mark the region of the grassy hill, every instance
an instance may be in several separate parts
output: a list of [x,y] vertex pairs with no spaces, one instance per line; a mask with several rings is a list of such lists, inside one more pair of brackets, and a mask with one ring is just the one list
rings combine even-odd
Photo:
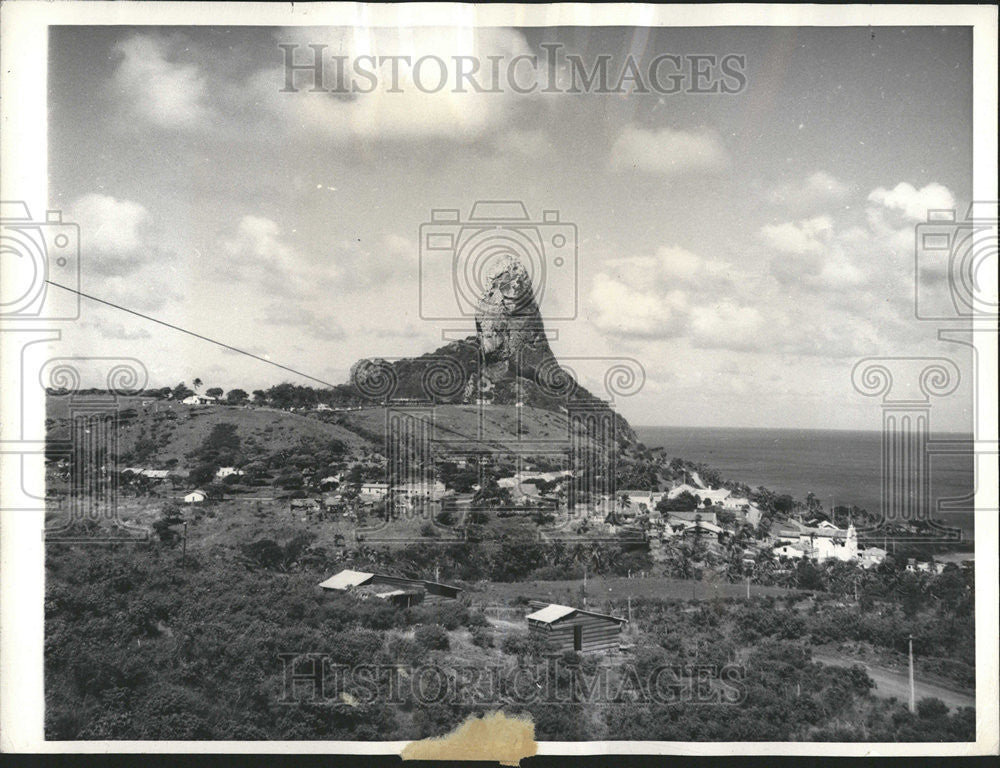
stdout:
[[[172,401],[138,397],[125,397],[120,400],[118,443],[119,454],[149,465],[189,468],[187,456],[202,444],[215,425],[225,422],[235,424],[244,446],[272,452],[294,448],[306,440],[340,440],[353,455],[384,449],[386,409],[379,406],[346,412],[297,413],[265,407],[217,406],[188,406]],[[433,412],[434,438],[443,450],[490,450],[502,452],[558,451],[568,445],[569,423],[564,413],[527,406],[518,409],[508,405],[436,405]],[[58,440],[69,437],[68,397],[49,396],[47,406],[49,439]],[[141,448],[141,442],[147,443],[145,453]]]
[[[270,452],[296,447],[304,439],[339,440],[355,453],[370,445],[366,438],[345,427],[300,414],[268,408],[247,408],[236,406],[187,406],[173,401],[134,397],[121,398],[118,439],[120,455],[127,455],[135,451],[140,440],[152,440],[156,449],[146,465],[167,466],[175,459],[179,468],[187,467],[186,456],[201,445],[216,424],[227,422],[237,425],[239,436],[245,445],[257,445]],[[49,439],[57,440],[68,437],[68,398],[54,396],[48,398],[47,408]]]
[[[459,448],[509,452],[526,451],[536,444],[540,452],[568,446],[570,423],[564,413],[528,406],[517,408],[507,405],[437,405],[433,414],[434,438],[441,446],[452,445]],[[360,411],[348,412],[342,416],[342,424],[365,434],[377,435],[380,443],[384,438],[386,418],[384,408],[367,408]]]

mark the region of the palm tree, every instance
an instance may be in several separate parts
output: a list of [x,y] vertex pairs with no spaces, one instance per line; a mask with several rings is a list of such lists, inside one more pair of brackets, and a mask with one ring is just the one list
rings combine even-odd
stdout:
[[203,383],[201,379],[196,377],[193,381],[193,387],[196,392],[200,389]]

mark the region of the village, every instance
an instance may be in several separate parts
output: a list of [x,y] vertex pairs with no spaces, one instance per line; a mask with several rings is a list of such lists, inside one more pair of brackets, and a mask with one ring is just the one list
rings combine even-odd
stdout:
[[[768,664],[787,664],[805,646],[826,660],[823,675],[799,686],[822,698],[840,687],[850,666],[863,660],[889,692],[901,678],[907,631],[923,636],[925,595],[934,593],[936,610],[965,616],[973,553],[934,551],[900,545],[897,531],[869,530],[873,518],[855,507],[829,507],[728,481],[709,469],[639,445],[624,454],[613,483],[578,470],[554,453],[454,450],[423,464],[400,464],[369,425],[379,423],[382,409],[349,404],[344,412],[213,392],[199,398],[144,394],[126,399],[120,410],[118,466],[104,464],[99,474],[117,490],[116,521],[146,543],[111,547],[109,562],[78,566],[98,570],[100,589],[116,590],[121,578],[134,585],[122,600],[137,629],[126,632],[138,654],[202,653],[188,641],[212,626],[278,686],[317,650],[337,664],[389,660],[389,669],[430,663],[449,674],[457,668],[479,678],[487,668],[509,677],[526,663],[541,671],[554,657],[567,666],[570,684],[582,673],[589,688],[610,675],[609,701],[639,703],[645,694],[621,689],[635,669],[640,679],[667,668],[685,697],[700,689],[688,676],[693,664],[704,664],[712,701],[696,711],[715,724],[727,721],[717,698],[742,686],[764,691]],[[958,728],[968,703],[969,643],[965,630],[951,637],[928,636],[917,646],[918,695],[947,700],[938,727]],[[580,708],[544,719],[545,702],[528,705],[548,738],[578,737],[594,728],[615,735],[631,728],[611,710]],[[422,707],[381,709],[402,735],[440,732],[467,710],[450,705],[429,720]],[[50,517],[56,519],[73,505],[72,466],[55,453],[48,462]],[[245,645],[249,595],[274,594],[263,611],[267,618],[251,635],[311,637],[269,645],[272,657]],[[752,697],[740,707],[742,721],[763,735],[823,734],[822,716],[766,730]],[[885,718],[892,701],[868,697],[869,683],[859,678],[857,690],[844,700],[854,710]],[[64,581],[77,558],[92,558],[96,549],[65,544],[54,549],[70,570],[52,577],[56,594],[77,589]],[[263,700],[252,716],[269,734],[299,733]],[[63,680],[70,657],[92,658],[67,640],[53,650],[49,668]],[[355,732],[318,721],[307,732],[322,737]],[[81,616],[58,603],[52,620],[76,626]],[[558,417],[526,406],[520,409],[535,427]],[[68,423],[55,402],[49,418],[54,435]],[[183,597],[192,588],[212,598],[196,609]],[[340,693],[360,698],[366,690],[363,679],[347,686]],[[67,683],[78,702],[95,684]],[[108,725],[97,734],[131,733],[128,725]],[[515,693],[502,690],[498,704],[519,701]],[[480,410],[507,420],[504,407]],[[52,733],[74,734],[73,725],[59,725]],[[167,665],[153,680],[174,678]],[[236,697],[241,685],[224,683]]]

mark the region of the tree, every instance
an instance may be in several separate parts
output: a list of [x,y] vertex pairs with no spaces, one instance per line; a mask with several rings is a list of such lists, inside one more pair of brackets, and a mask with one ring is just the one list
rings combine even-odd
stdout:
[[773,506],[775,510],[782,514],[787,515],[792,512],[795,507],[795,502],[793,497],[787,494],[776,496],[773,502]]
[[185,382],[181,382],[176,385],[172,391],[172,398],[175,400],[181,400],[194,394],[192,390],[186,386]]
[[675,497],[671,498],[664,496],[657,505],[657,509],[660,513],[675,511],[694,511],[699,505],[699,497],[687,491],[683,491]]
[[809,514],[812,518],[820,517],[822,514],[822,506],[819,500],[814,493],[809,492],[806,497],[806,507]]
[[218,387],[214,387],[206,390],[206,395],[210,397],[221,398],[223,394],[223,389]]
[[418,626],[414,633],[414,639],[421,646],[430,650],[447,650],[450,644],[448,635],[444,627],[436,624]]
[[195,390],[196,391],[201,388],[201,387],[203,383],[201,379],[196,377],[193,382],[193,386]]
[[237,388],[229,391],[226,396],[226,399],[229,404],[237,405],[245,403],[248,399],[247,393],[242,389]]

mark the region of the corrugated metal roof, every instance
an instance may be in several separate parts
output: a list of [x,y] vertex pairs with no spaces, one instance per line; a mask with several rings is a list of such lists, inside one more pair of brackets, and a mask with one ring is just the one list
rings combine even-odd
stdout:
[[550,604],[545,607],[527,616],[526,619],[532,619],[546,623],[552,623],[566,617],[575,612],[583,614],[607,619],[623,623],[627,623],[626,619],[585,609],[577,608],[556,604]]
[[566,616],[578,610],[572,607],[556,604],[551,604],[525,617],[530,620],[536,620],[545,623],[550,623]]
[[372,573],[361,572],[345,569],[320,584],[320,587],[328,589],[344,590],[350,587],[359,586],[365,583],[373,577]]

